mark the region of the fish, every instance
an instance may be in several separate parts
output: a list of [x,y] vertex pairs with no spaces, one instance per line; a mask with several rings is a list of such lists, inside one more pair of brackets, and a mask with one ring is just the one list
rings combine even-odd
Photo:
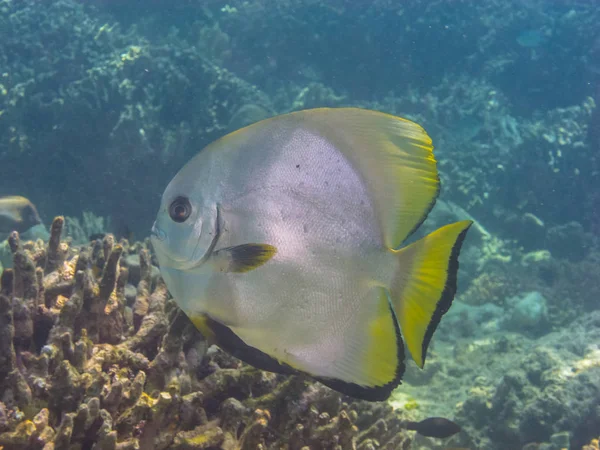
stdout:
[[442,438],[442,439],[450,437],[460,432],[461,428],[458,424],[448,419],[440,417],[430,417],[419,422],[409,421],[403,422],[402,427],[406,429],[415,431],[425,437]]
[[0,234],[7,234],[15,231],[22,233],[26,231],[34,226],[42,223],[41,219],[35,206],[29,199],[21,196],[4,196],[0,198]]
[[166,188],[150,235],[165,284],[181,309],[210,341],[255,368],[277,373],[306,375],[345,395],[371,401],[384,401],[401,382],[405,367],[405,345],[416,364],[423,368],[432,335],[455,296],[459,251],[472,221],[451,223],[408,245],[402,245],[426,218],[439,194],[440,182],[431,139],[421,125],[386,113],[358,108],[316,108],[279,115],[253,124],[229,134],[208,145],[181,168]]

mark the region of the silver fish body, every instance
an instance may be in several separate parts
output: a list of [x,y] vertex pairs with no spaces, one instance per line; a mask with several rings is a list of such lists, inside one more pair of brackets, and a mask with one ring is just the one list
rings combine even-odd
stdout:
[[[319,109],[279,116],[237,131],[205,148],[180,171],[166,189],[153,231],[153,242],[165,282],[181,308],[202,329],[211,328],[221,346],[236,348],[241,358],[260,366],[252,355],[256,353],[280,366],[304,372],[345,393],[368,399],[383,399],[400,380],[404,367],[404,350],[400,328],[404,316],[414,315],[427,328],[437,312],[447,307],[448,299],[443,294],[448,283],[453,294],[452,280],[457,250],[470,223],[459,223],[445,236],[441,263],[447,278],[436,280],[431,310],[415,314],[415,301],[406,300],[409,289],[419,289],[418,276],[413,283],[409,273],[422,249],[400,252],[395,248],[418,226],[432,206],[440,186],[428,136],[418,125],[380,113],[355,109]],[[431,332],[409,323],[401,328],[413,357],[422,365]],[[407,153],[396,161],[395,157],[398,150]]]
[[41,223],[40,217],[36,208],[31,201],[24,197],[20,196],[6,196],[0,198],[0,234],[7,234],[13,231],[17,231],[21,233],[26,231],[32,227]]

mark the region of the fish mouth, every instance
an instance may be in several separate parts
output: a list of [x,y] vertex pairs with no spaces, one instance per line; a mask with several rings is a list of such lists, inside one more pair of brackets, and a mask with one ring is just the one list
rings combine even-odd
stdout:
[[180,270],[189,270],[199,266],[206,259],[204,255],[198,255],[202,235],[200,232],[193,250],[188,258],[182,258],[174,256],[168,248],[168,241],[166,232],[159,227],[155,222],[152,227],[151,232],[151,240],[162,265]]
[[151,229],[151,238],[154,238],[159,241],[164,241],[166,238],[166,233],[161,229],[157,226],[157,225],[155,221]]

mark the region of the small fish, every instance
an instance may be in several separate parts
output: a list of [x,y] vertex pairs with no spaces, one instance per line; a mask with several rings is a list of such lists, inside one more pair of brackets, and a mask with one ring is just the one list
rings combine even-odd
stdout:
[[226,351],[259,369],[286,374],[302,372],[342,393],[365,400],[384,401],[401,380],[405,369],[404,340],[415,362],[423,368],[428,345],[443,314],[449,309],[455,293],[459,250],[472,221],[452,223],[401,249],[402,243],[419,227],[435,203],[440,185],[431,139],[417,123],[379,112],[353,108],[324,108],[296,112],[263,120],[228,135],[205,148],[181,169],[165,190],[151,236],[165,283],[176,301],[202,333]]
[[403,423],[403,428],[415,431],[425,437],[442,438],[447,438],[453,436],[461,431],[461,427],[457,424],[447,419],[440,417],[430,417],[419,422],[407,421]]
[[6,196],[0,198],[0,234],[7,234],[14,231],[22,233],[34,226],[42,223],[36,208],[31,201],[24,197],[20,196]]

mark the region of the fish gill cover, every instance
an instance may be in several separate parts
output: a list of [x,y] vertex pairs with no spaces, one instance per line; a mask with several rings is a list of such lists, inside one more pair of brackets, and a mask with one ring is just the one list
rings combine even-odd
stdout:
[[[43,223],[0,245],[2,279],[0,339],[0,446],[7,448],[272,448],[419,448],[526,449],[598,448],[600,388],[600,202],[599,177],[600,9],[595,2],[535,0],[494,1],[288,0],[276,1],[23,1],[0,1],[0,196],[22,195],[35,204]],[[460,219],[476,220],[461,254],[458,295],[433,339],[424,371],[409,364],[403,381],[388,404],[370,404],[343,397],[315,382],[258,371],[207,345],[173,303],[162,282],[147,238],[164,188],[179,168],[208,143],[246,124],[281,113],[322,106],[357,106],[402,116],[420,123],[433,138],[443,192],[421,233]],[[443,416],[460,424],[462,432],[441,442],[403,430],[403,422]]]

